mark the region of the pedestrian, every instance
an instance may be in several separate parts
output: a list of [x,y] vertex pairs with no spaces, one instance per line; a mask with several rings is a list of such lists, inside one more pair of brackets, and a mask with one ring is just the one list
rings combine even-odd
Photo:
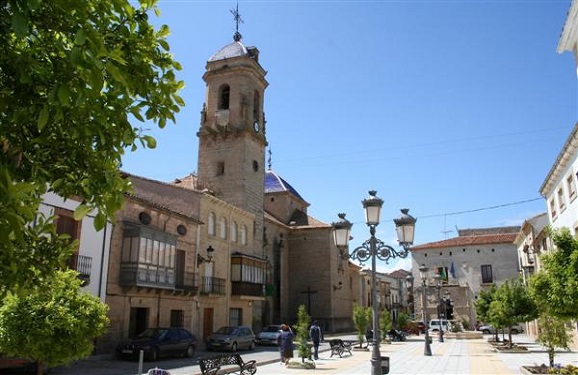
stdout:
[[318,353],[320,342],[322,339],[322,332],[317,320],[315,320],[309,330],[309,336],[313,343],[314,353],[314,359],[317,360],[319,359]]
[[282,324],[281,329],[280,335],[278,336],[278,340],[281,358],[282,364],[283,362],[287,367],[290,359],[293,358],[293,343],[294,335],[290,327],[286,324]]

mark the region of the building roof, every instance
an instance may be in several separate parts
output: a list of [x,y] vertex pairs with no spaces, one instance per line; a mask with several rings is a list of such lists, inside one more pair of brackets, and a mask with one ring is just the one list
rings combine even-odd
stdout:
[[270,193],[287,192],[298,198],[304,202],[306,202],[298,192],[286,181],[270,169],[265,172],[265,194]]
[[399,270],[395,270],[387,274],[389,276],[393,278],[400,279],[406,279],[407,275],[411,275],[411,271],[406,270],[402,269],[397,269]]
[[237,57],[249,56],[249,52],[247,48],[239,41],[235,41],[232,43],[227,45],[222,48],[212,56],[208,59],[209,62],[227,59]]
[[565,142],[555,161],[547,175],[539,190],[540,194],[547,199],[554,189],[563,174],[568,170],[569,164],[572,160],[573,156],[578,152],[578,122],[577,122]]
[[499,233],[497,234],[478,235],[466,236],[460,236],[442,241],[432,242],[416,246],[410,248],[411,251],[427,250],[432,249],[467,246],[484,245],[513,244],[515,239],[516,239],[517,233]]
[[158,207],[195,220],[202,223],[198,216],[199,208],[199,203],[198,192],[162,182],[123,172],[124,175],[131,181],[132,189],[127,195]]

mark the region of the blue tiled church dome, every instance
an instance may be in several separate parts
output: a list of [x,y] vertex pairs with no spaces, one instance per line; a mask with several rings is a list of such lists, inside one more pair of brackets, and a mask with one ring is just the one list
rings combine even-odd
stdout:
[[265,193],[288,192],[295,196],[304,201],[300,194],[287,182],[271,170],[267,170],[265,174]]

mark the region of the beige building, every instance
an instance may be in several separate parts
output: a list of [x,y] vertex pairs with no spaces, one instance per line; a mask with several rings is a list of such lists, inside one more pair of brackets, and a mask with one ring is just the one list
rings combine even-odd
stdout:
[[[427,302],[426,307],[429,318],[436,317],[439,295],[448,292],[453,305],[454,319],[464,322],[473,330],[476,323],[476,314],[474,304],[480,291],[488,288],[493,284],[499,285],[506,280],[519,278],[517,247],[514,241],[521,227],[499,227],[458,230],[458,237],[440,241],[418,245],[411,248],[412,256],[412,266],[414,305],[416,313],[422,312],[422,281],[420,277],[419,267],[423,264],[429,269],[427,280],[426,297]],[[440,275],[442,285],[438,295],[437,282],[434,275]]]
[[198,218],[200,200],[198,193],[182,189],[163,183],[140,177],[127,175],[133,186],[133,193],[127,196],[124,209],[117,213],[117,222],[113,229],[108,268],[106,299],[109,308],[110,328],[108,333],[99,340],[99,351],[111,351],[118,341],[136,335],[148,327],[163,326],[179,326],[195,331],[197,327],[197,306],[195,298],[199,291],[196,263],[198,237],[202,223]]

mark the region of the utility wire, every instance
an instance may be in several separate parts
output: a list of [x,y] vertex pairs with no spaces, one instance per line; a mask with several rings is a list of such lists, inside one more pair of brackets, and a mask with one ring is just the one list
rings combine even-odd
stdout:
[[528,199],[526,200],[508,203],[493,206],[474,209],[440,214],[435,214],[423,216],[419,216],[420,219],[425,219],[446,216],[452,216],[482,211],[496,209],[511,206],[523,204],[540,200],[544,198],[540,197],[538,198]]

